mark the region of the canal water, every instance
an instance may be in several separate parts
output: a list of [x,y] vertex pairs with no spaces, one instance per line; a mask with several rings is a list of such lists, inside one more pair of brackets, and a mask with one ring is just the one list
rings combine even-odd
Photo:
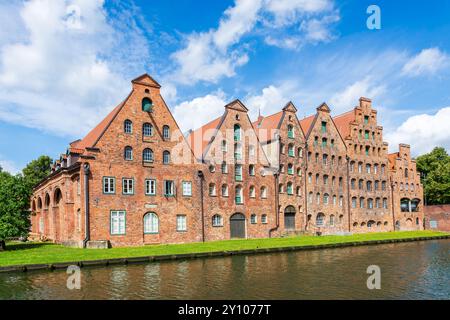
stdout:
[[[308,251],[191,260],[81,269],[81,289],[69,290],[66,285],[68,276],[65,271],[0,274],[0,299],[450,299],[450,240],[429,241]],[[367,285],[367,268],[371,265],[379,266],[381,273],[381,289],[368,290]]]

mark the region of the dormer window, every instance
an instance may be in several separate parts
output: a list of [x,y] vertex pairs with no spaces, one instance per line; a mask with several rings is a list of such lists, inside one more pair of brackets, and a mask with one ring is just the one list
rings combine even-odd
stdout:
[[146,97],[142,101],[142,110],[145,112],[152,112],[153,106],[152,100]]

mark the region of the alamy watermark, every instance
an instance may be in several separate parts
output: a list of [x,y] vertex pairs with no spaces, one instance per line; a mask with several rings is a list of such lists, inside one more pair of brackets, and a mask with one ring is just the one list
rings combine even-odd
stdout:
[[366,13],[370,15],[367,19],[366,24],[368,29],[371,30],[380,30],[381,28],[381,10],[379,6],[377,5],[370,5],[367,9]]
[[80,290],[81,288],[81,272],[80,267],[75,265],[70,265],[67,269],[66,273],[69,275],[66,282],[66,285],[69,290]]
[[366,284],[368,289],[371,290],[377,289],[377,290],[381,289],[381,270],[379,266],[375,265],[369,265],[366,271],[368,275],[369,273],[370,275],[367,280]]

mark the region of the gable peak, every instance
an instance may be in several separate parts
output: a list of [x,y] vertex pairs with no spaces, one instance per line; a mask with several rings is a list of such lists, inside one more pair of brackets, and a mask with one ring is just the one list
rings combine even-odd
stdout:
[[159,89],[160,87],[161,89],[161,85],[149,75],[146,73],[132,80],[133,85],[134,84],[138,84],[146,86],[154,87]]
[[284,111],[288,111],[296,113],[297,112],[297,108],[295,106],[292,102],[293,101],[289,101],[282,110]]
[[330,111],[330,107],[329,109],[328,105],[324,102],[315,110],[329,113]]
[[238,99],[236,99],[225,106],[225,108],[237,110],[237,111],[248,112],[248,110],[242,102]]

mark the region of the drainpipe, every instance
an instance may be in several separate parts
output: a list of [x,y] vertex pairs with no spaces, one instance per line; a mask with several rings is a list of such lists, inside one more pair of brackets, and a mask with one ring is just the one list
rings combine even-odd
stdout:
[[392,212],[393,226],[393,230],[394,232],[396,227],[395,223],[395,219],[394,202],[394,186],[392,178],[390,178],[391,192],[391,202]]
[[306,141],[304,151],[305,166],[304,171],[304,195],[305,193],[304,200],[305,198],[304,202],[305,208],[304,207],[305,215],[304,213],[305,218],[304,223],[304,229],[305,233],[307,231],[308,221],[308,198],[307,181],[308,161],[308,145]]
[[87,162],[83,165],[84,177],[84,188],[85,192],[84,196],[85,196],[84,202],[85,210],[85,237],[83,241],[83,248],[86,248],[87,243],[90,239],[90,230],[89,209],[89,184],[90,166]]
[[350,160],[349,156],[346,156],[347,164],[346,163],[347,179],[347,201],[348,219],[348,231],[351,232],[351,211],[350,200],[351,202],[350,193],[350,185],[349,166],[349,160]]
[[275,208],[276,222],[276,226],[273,228],[269,230],[269,238],[273,237],[272,236],[272,232],[278,230],[280,224],[279,219],[280,219],[279,214],[279,200],[278,185],[279,177],[278,172],[274,174],[275,178]]
[[200,200],[201,206],[201,214],[202,232],[202,242],[205,242],[205,228],[204,209],[204,204],[203,185],[204,175],[202,171],[200,169],[197,174],[200,179],[200,192],[201,202]]

